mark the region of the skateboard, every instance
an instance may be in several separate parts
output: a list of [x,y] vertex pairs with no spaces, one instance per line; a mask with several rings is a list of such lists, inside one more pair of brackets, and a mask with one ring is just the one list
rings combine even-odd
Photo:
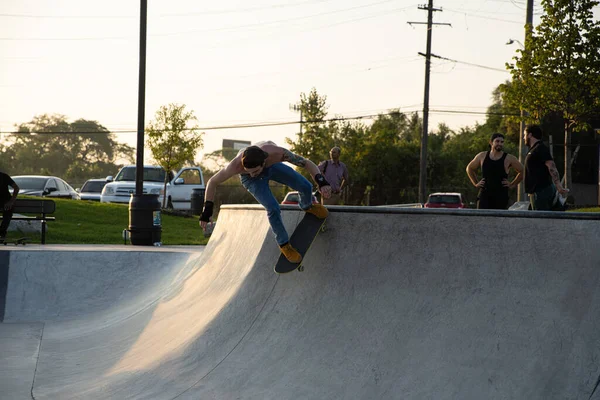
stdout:
[[320,219],[307,212],[294,231],[290,239],[290,243],[301,255],[303,259],[299,264],[295,264],[288,261],[285,256],[281,254],[275,267],[274,271],[279,274],[291,272],[297,269],[301,272],[304,270],[303,264],[305,255],[311,246],[319,232],[325,231],[325,223],[326,219]]
[[0,239],[0,243],[6,245],[10,243],[18,246],[19,244],[24,245],[26,244],[29,239],[28,237],[21,237],[23,238],[13,239]]

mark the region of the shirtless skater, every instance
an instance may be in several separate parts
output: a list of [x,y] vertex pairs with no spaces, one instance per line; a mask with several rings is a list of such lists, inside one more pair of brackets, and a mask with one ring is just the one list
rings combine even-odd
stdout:
[[289,244],[289,237],[281,218],[280,206],[269,188],[269,181],[275,181],[288,186],[299,192],[300,199],[299,204],[301,209],[323,219],[328,216],[328,211],[322,204],[312,204],[312,184],[294,169],[282,163],[287,162],[307,169],[317,184],[323,197],[328,199],[331,195],[331,188],[314,163],[284,148],[279,147],[272,142],[262,142],[241,150],[232,161],[209,180],[206,187],[204,210],[200,218],[200,226],[205,230],[213,214],[214,200],[217,186],[232,177],[239,174],[242,184],[266,210],[270,225],[281,251],[288,260],[293,263],[300,263],[303,257]]

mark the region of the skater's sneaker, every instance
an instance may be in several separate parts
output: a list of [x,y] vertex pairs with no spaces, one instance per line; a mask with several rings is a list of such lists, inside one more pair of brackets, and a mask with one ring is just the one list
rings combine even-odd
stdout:
[[328,217],[329,211],[323,205],[319,204],[313,204],[306,212],[314,215],[318,218],[320,219],[324,219]]
[[279,247],[282,253],[286,258],[289,262],[296,264],[301,262],[302,261],[302,257],[298,251],[291,246],[289,242]]

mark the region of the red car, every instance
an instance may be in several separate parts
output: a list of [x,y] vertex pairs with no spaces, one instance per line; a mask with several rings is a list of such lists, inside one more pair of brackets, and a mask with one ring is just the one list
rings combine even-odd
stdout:
[[[287,193],[281,204],[293,205],[297,205],[299,201],[299,195],[297,191],[293,191]],[[315,196],[313,194],[313,204],[319,204],[319,202]]]
[[465,208],[465,204],[462,197],[461,193],[433,193],[429,195],[427,203],[423,206],[426,208],[453,208],[460,209]]

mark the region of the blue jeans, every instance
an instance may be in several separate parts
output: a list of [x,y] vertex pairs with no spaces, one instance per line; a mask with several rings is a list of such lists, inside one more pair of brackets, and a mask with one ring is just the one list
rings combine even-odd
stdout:
[[240,174],[241,183],[266,210],[272,231],[275,236],[277,243],[281,246],[289,241],[289,237],[282,220],[279,203],[274,196],[269,187],[269,181],[274,181],[286,185],[299,192],[300,201],[298,206],[303,210],[308,210],[312,205],[312,184],[307,179],[290,167],[282,163],[278,163],[264,169],[260,175],[254,178],[247,174]]

